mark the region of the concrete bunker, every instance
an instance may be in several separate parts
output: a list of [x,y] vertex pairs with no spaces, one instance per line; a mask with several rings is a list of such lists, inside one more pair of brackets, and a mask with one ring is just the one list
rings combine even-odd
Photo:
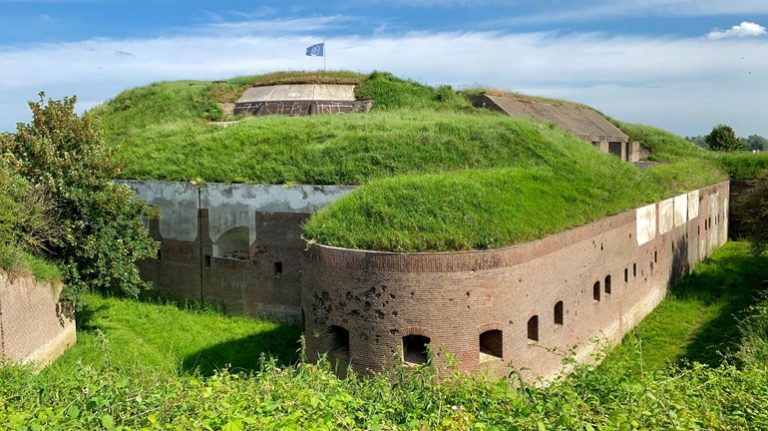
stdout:
[[303,116],[314,115],[329,115],[368,112],[372,106],[372,100],[358,100],[355,95],[354,85],[332,84],[291,84],[289,85],[273,85],[252,87],[246,90],[237,101],[234,108],[234,114],[250,114],[258,116],[271,115]]

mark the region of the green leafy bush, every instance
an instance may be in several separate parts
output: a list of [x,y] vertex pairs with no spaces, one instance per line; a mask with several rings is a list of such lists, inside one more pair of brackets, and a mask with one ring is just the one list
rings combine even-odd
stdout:
[[87,114],[81,117],[74,113],[76,98],[45,101],[42,93],[39,101],[29,103],[34,118],[30,124],[19,124],[16,133],[0,135],[0,151],[26,182],[45,191],[56,210],[55,222],[61,233],[45,241],[49,255],[63,261],[67,286],[66,298],[76,304],[77,292],[89,288],[135,295],[145,284],[139,277],[135,261],[155,255],[156,243],[149,236],[139,218],[152,215],[145,205],[134,199],[129,189],[111,183],[119,171],[111,152],[103,143],[91,116]]
[[731,152],[732,151],[741,151],[746,148],[745,143],[736,137],[734,130],[729,126],[721,124],[714,127],[710,133],[705,137],[705,141],[709,149],[713,151]]

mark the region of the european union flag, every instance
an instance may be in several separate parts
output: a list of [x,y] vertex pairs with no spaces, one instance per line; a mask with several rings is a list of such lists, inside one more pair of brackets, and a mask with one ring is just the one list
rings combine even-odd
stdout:
[[324,56],[324,43],[320,43],[308,47],[307,49],[306,47],[306,55],[309,56]]

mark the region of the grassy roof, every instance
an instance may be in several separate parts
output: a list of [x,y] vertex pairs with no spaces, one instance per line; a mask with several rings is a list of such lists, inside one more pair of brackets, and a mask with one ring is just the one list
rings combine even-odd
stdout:
[[[126,91],[94,111],[101,121],[104,136],[124,165],[124,178],[291,184],[364,184],[361,188],[313,216],[305,226],[306,237],[326,244],[358,248],[402,251],[455,250],[498,247],[536,238],[726,178],[710,154],[673,135],[648,127],[618,123],[628,135],[644,140],[657,159],[667,163],[643,171],[598,150],[565,130],[472,107],[465,97],[447,86],[431,87],[382,72],[364,76],[348,72],[307,73],[293,72],[212,82],[190,81],[160,83]],[[219,103],[230,102],[249,86],[271,83],[335,82],[349,83],[355,82],[357,98],[375,101],[371,113],[340,116],[294,117],[246,117],[226,128],[209,123],[223,118]]]

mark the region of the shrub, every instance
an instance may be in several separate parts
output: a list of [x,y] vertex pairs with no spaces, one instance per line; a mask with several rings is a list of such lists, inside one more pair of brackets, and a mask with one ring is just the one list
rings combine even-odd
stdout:
[[729,126],[720,124],[714,127],[710,133],[705,137],[705,141],[710,150],[717,151],[737,151],[744,150],[744,142],[737,138],[733,129]]
[[41,92],[39,102],[30,102],[33,118],[31,124],[19,124],[16,133],[0,135],[0,151],[30,185],[45,190],[56,208],[56,222],[62,233],[55,238],[46,238],[45,245],[50,254],[63,262],[68,288],[64,297],[77,305],[77,292],[89,288],[135,295],[146,284],[140,280],[135,261],[155,255],[156,243],[149,236],[140,219],[143,216],[151,216],[151,211],[142,203],[134,199],[127,188],[113,184],[112,180],[119,172],[111,151],[103,143],[90,114],[79,116],[74,113],[76,97],[45,101]]
[[6,164],[0,162],[0,268],[12,273],[16,272],[26,266],[21,262],[30,258],[23,251],[34,252],[43,249],[46,242],[57,235],[58,231],[55,227],[53,209],[45,193],[39,188],[32,187],[20,177]]
[[737,214],[742,224],[742,228],[745,236],[752,244],[752,248],[756,253],[760,253],[768,249],[768,226],[766,226],[766,220],[768,220],[768,170],[765,170],[761,178],[757,180],[755,187],[747,194],[734,202],[733,214]]

